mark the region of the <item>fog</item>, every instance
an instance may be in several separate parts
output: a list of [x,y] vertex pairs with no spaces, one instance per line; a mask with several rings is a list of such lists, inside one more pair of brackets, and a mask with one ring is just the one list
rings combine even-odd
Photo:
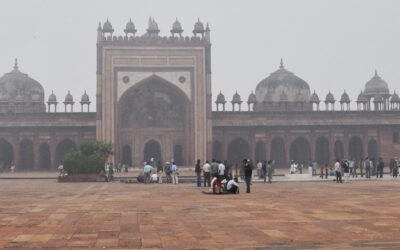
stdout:
[[[330,89],[338,100],[344,89],[349,93],[351,100],[355,100],[358,94],[377,69],[380,76],[388,82],[391,92],[400,86],[400,45],[399,27],[400,21],[400,1],[372,1],[360,0],[326,1],[322,0],[294,1],[229,1],[225,0],[181,1],[103,1],[95,0],[75,1],[67,0],[63,1],[45,0],[10,1],[2,0],[0,4],[0,56],[0,74],[12,71],[14,58],[18,58],[20,70],[40,82],[45,87],[46,99],[53,89],[59,101],[63,100],[68,90],[73,94],[75,101],[79,100],[85,89],[94,103],[95,97],[96,31],[99,21],[104,22],[108,17],[115,30],[114,35],[122,35],[127,21],[131,18],[135,24],[139,35],[145,32],[149,16],[154,17],[161,31],[160,36],[168,35],[176,16],[182,24],[185,35],[190,35],[197,18],[211,26],[213,101],[221,89],[229,101],[237,89],[244,100],[258,83],[278,68],[280,59],[283,58],[285,67],[309,83],[311,91],[316,90],[322,100]],[[95,105],[90,107],[94,111]]]

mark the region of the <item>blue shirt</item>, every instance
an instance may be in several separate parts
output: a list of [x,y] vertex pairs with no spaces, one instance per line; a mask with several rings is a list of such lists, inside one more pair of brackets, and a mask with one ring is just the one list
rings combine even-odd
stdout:
[[176,172],[178,169],[176,165],[174,165],[176,164],[172,165],[171,170],[174,172]]
[[153,169],[153,167],[149,165],[146,165],[144,168],[144,173],[148,173],[152,171]]

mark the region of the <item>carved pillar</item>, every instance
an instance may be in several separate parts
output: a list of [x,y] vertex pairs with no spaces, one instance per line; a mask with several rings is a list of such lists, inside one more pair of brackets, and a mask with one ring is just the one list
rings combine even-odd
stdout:
[[39,163],[40,165],[40,144],[39,139],[35,136],[33,139],[33,148],[34,154],[33,158],[34,163],[33,161],[34,166],[33,167],[34,170],[38,170],[40,168]]

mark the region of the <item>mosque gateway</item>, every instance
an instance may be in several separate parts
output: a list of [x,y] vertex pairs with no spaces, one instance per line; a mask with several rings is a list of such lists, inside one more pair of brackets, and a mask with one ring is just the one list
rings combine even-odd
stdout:
[[[311,159],[321,164],[330,163],[337,158],[348,158],[359,160],[368,156],[376,159],[381,156],[387,162],[400,151],[400,98],[376,71],[358,96],[351,98],[345,91],[338,99],[329,91],[324,99],[311,89],[307,82],[286,68],[282,60],[278,65],[278,69],[257,84],[247,99],[243,99],[238,92],[229,100],[222,92],[211,94],[211,47],[210,28],[199,20],[195,24],[190,37],[184,35],[182,27],[178,20],[173,23],[170,37],[160,37],[157,22],[150,18],[146,34],[138,35],[134,24],[130,19],[124,30],[124,35],[115,36],[113,27],[108,20],[97,28],[97,55],[96,112],[90,112],[90,96],[82,89],[82,97],[77,104],[69,91],[61,103],[55,93],[51,92],[46,103],[43,86],[20,70],[24,68],[16,61],[12,70],[0,78],[0,164],[5,167],[15,163],[16,170],[56,169],[64,154],[74,149],[84,140],[102,140],[113,143],[115,147],[114,163],[126,163],[133,166],[141,166],[143,162],[153,158],[157,161],[174,161],[181,166],[193,165],[196,159],[203,161],[212,159],[227,160],[234,165],[244,158],[259,160],[274,159],[279,167],[287,167],[290,160],[306,163]],[[211,109],[215,102],[216,110]]]

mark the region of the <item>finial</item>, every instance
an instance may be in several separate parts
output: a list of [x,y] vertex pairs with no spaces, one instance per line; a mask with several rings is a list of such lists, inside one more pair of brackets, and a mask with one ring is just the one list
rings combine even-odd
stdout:
[[101,31],[102,30],[101,23],[102,22],[99,22],[98,29],[98,31]]
[[209,24],[207,21],[206,27],[206,31],[210,31]]
[[199,16],[198,18],[198,22],[200,22]]
[[378,76],[377,70],[375,68],[375,76]]
[[14,65],[14,70],[18,70],[18,63],[17,58],[15,58]]
[[283,59],[281,57],[280,63],[280,67],[281,69],[284,68],[283,61]]

